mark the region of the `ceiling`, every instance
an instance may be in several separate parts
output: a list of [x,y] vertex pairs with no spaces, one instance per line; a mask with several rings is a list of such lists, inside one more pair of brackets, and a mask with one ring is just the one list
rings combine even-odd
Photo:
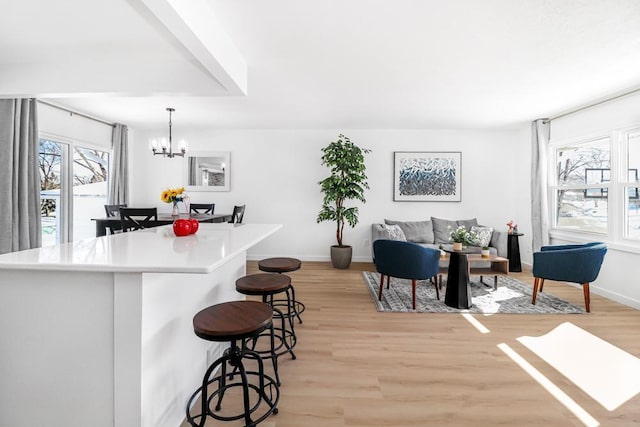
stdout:
[[536,118],[554,116],[609,96],[640,88],[640,0],[421,0],[191,0],[185,3],[172,0],[19,0],[1,0],[3,13],[0,17],[0,97],[36,96],[108,120],[146,129],[167,123],[166,107],[175,107],[174,123],[183,126],[229,129],[335,129],[516,128]]

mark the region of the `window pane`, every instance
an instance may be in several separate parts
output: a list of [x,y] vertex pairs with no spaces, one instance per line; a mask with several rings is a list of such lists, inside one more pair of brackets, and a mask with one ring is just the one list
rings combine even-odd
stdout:
[[626,231],[626,237],[640,239],[640,188],[634,187],[626,187],[627,200]]
[[[600,189],[589,189],[590,193],[585,198],[585,190],[557,190],[557,226],[559,227],[583,231],[602,233],[607,233],[608,203],[606,188]],[[594,192],[598,194],[598,197],[593,197]]]
[[609,138],[599,139],[583,145],[562,147],[556,150],[556,166],[558,185],[571,185],[598,184],[610,181],[610,153]]
[[108,153],[103,151],[85,148],[75,147],[73,158],[73,237],[74,241],[87,238],[95,237],[95,225],[91,219],[104,216],[104,206],[107,201],[107,185]]
[[39,145],[39,162],[40,174],[41,206],[42,246],[49,246],[54,245],[60,241],[60,217],[59,213],[60,201],[62,148],[60,144],[52,141],[41,139]]
[[640,132],[633,132],[628,135],[628,155],[627,162],[629,170],[628,182],[638,182],[638,171],[640,168]]

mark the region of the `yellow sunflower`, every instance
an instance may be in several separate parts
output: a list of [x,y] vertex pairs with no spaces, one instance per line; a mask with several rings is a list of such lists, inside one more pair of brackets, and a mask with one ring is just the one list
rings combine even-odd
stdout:
[[166,203],[170,203],[171,202],[170,197],[170,191],[168,190],[164,190],[161,194],[161,200]]

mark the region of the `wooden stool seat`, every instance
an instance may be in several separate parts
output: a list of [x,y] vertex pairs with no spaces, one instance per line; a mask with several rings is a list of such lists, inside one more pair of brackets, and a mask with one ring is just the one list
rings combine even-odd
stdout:
[[264,259],[258,262],[259,270],[267,272],[283,273],[295,271],[301,269],[301,261],[297,259],[293,258],[281,257],[276,257],[274,258],[270,258]]
[[276,275],[265,273],[259,273],[257,274],[247,275],[236,280],[236,290],[241,293],[249,295],[260,295],[277,293],[285,291],[291,285],[291,277],[284,275]]
[[195,315],[193,319],[193,325],[195,334],[200,338],[211,341],[230,341],[243,339],[252,336],[254,336],[265,330],[272,323],[273,309],[269,306],[259,301],[233,301],[219,304],[208,307],[202,310]]

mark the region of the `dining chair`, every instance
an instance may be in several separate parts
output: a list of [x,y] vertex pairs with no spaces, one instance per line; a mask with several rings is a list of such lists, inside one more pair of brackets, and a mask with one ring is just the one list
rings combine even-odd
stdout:
[[106,215],[108,217],[114,217],[118,214],[121,207],[127,207],[127,204],[114,204],[112,205],[104,204]]
[[214,215],[215,203],[200,204],[198,203],[191,203],[190,206],[190,213],[203,214],[205,214]]
[[[106,204],[104,205],[107,218],[108,217],[115,217],[119,215],[119,211],[121,207],[127,207],[127,204],[120,204],[108,205]],[[107,227],[110,234],[116,234],[116,232],[121,232],[122,228],[121,229],[121,224],[115,224]]]
[[436,296],[439,301],[438,273],[439,271],[440,251],[435,249],[422,247],[417,243],[402,241],[380,239],[373,242],[374,262],[377,270],[381,277],[378,298],[380,301],[382,297],[383,286],[385,275],[387,278],[387,290],[389,288],[390,277],[406,279],[410,279],[412,283],[412,306],[415,311],[416,307],[416,289],[418,280],[432,279],[436,292]]
[[233,210],[232,217],[229,223],[242,223],[246,205],[236,206],[238,205],[235,205]]
[[133,231],[156,226],[158,224],[153,224],[152,221],[157,221],[157,208],[120,208],[120,215],[122,231],[124,232]]
[[532,296],[532,304],[536,304],[537,291],[542,292],[545,279],[581,284],[583,290],[586,312],[590,312],[590,295],[589,284],[596,279],[602,266],[607,249],[607,245],[599,241],[583,244],[542,246],[540,251],[533,254],[533,268],[534,286]]

